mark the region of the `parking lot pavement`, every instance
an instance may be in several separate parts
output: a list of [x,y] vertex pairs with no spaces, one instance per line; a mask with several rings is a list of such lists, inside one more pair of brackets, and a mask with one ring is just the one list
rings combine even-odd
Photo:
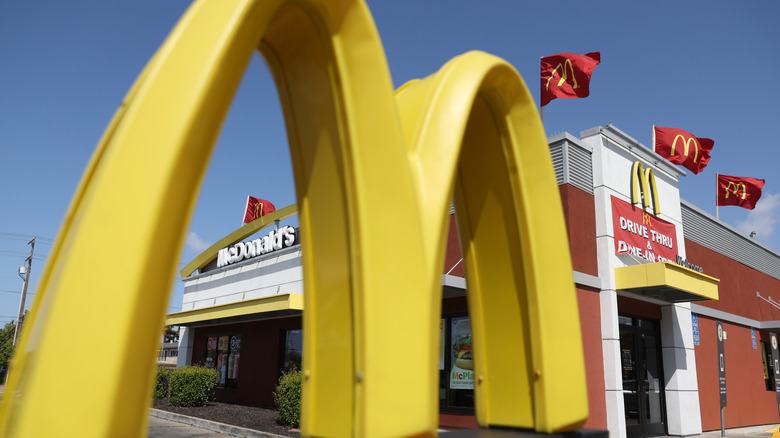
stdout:
[[229,436],[223,434],[177,422],[151,416],[149,426],[149,432],[148,437],[153,438],[223,438]]

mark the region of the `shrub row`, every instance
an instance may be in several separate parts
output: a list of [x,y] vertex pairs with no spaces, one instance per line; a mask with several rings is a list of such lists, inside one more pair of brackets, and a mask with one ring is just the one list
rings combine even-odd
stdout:
[[283,425],[287,427],[296,428],[300,426],[301,382],[301,371],[295,369],[283,372],[275,391],[273,395],[277,411],[278,421]]
[[[172,370],[164,368],[159,368],[157,374],[154,393],[155,398],[169,398],[169,403],[173,406],[190,407],[205,406],[207,402],[214,399],[214,392],[219,375],[215,369],[211,369],[200,366],[189,366]],[[287,427],[300,427],[301,382],[302,376],[299,370],[294,369],[283,373],[273,394],[279,422]]]
[[214,392],[219,374],[215,369],[211,369],[200,366],[189,366],[171,370],[162,368],[158,369],[154,395],[155,399],[168,397],[170,405],[185,407],[205,406],[207,402],[214,399]]

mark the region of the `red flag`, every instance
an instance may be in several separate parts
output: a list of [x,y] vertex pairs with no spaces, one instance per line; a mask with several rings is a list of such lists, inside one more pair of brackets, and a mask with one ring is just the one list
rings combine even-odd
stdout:
[[738,177],[718,174],[717,177],[717,185],[718,189],[717,200],[717,206],[735,205],[752,210],[760,198],[762,193],[762,189],[765,183],[765,179],[759,179],[747,177]]
[[243,224],[247,224],[263,216],[273,212],[276,210],[274,205],[269,201],[248,196],[243,223]]
[[685,130],[674,128],[668,128],[653,126],[653,143],[654,151],[672,163],[684,166],[695,174],[697,174],[705,168],[710,159],[710,153],[713,149],[714,143],[713,139],[703,138],[697,138]]
[[541,58],[541,107],[546,105],[555,98],[581,98],[589,96],[589,86],[590,78],[595,68],[600,62],[600,52],[594,52],[584,55],[569,53],[561,53]]

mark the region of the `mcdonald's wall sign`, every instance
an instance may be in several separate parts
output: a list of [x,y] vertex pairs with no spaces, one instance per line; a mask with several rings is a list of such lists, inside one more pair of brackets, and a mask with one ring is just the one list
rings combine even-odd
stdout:
[[677,263],[678,251],[675,225],[621,200],[613,195],[611,199],[613,215],[613,227],[615,238],[615,251],[617,255],[628,254],[653,262],[669,261]]
[[[441,277],[451,201],[454,197],[465,265],[470,273],[467,288],[474,356],[476,415],[478,424],[550,432],[577,430],[589,415],[578,309],[563,210],[545,135],[532,95],[514,68],[503,60],[482,52],[470,52],[452,59],[433,75],[394,91],[379,35],[366,5],[359,0],[198,0],[189,9],[133,85],[106,130],[78,188],[50,256],[19,344],[0,411],[0,436],[142,436],[147,429],[157,351],[173,277],[219,130],[251,56],[260,49],[276,81],[288,129],[301,226],[302,263],[305,283],[303,325],[302,435],[309,436],[436,436],[438,413],[438,354],[441,307]],[[93,352],[101,361],[83,361],[82,352],[69,346],[86,332],[93,333]],[[405,206],[403,246],[391,230],[399,227],[399,217],[387,214],[388,199]],[[410,358],[399,377],[395,342],[404,339],[404,354]],[[123,250],[114,257],[93,257],[107,241]]]
[[[660,205],[657,186],[653,170],[649,168],[644,169],[640,162],[635,161],[631,169],[631,204],[625,202],[614,196],[611,197],[615,249],[616,255],[629,254],[653,262],[669,261],[677,263],[678,253],[678,245],[676,239],[676,226],[656,216],[660,213]],[[654,214],[648,212],[651,206]]]

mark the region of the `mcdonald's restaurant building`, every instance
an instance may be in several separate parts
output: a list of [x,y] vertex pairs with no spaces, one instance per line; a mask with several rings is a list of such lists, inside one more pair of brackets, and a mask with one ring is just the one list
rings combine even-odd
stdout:
[[[585,359],[590,415],[585,428],[608,429],[612,437],[686,436],[720,428],[722,401],[726,428],[779,423],[778,410],[773,361],[770,333],[780,333],[780,304],[769,298],[780,290],[780,255],[680,198],[678,183],[686,173],[611,124],[574,134],[562,133],[549,139],[552,162],[557,176],[570,244]],[[285,368],[300,367],[302,352],[303,275],[298,230],[288,226],[265,230],[200,257],[208,261],[185,275],[182,311],[168,315],[166,324],[182,326],[177,365],[204,364],[221,372],[216,398],[223,402],[270,406],[276,381]],[[465,275],[453,214],[442,281],[440,376],[440,423],[442,427],[474,427],[474,379],[470,357],[470,334]]]

